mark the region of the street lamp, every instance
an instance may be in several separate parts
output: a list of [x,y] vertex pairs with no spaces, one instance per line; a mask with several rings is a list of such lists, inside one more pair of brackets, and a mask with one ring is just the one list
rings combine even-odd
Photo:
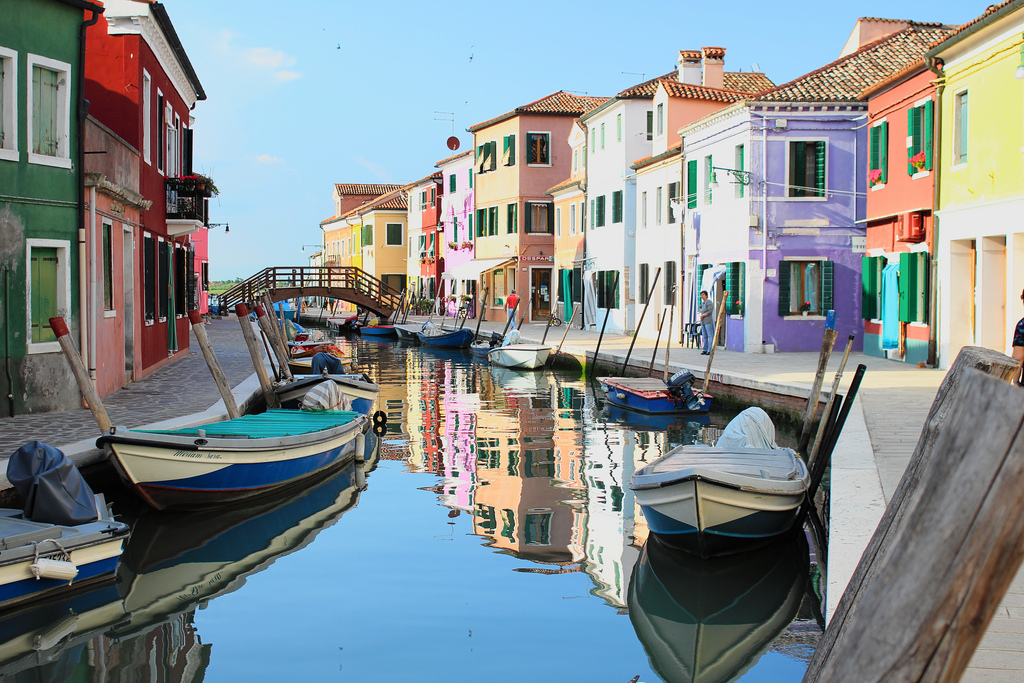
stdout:
[[323,246],[319,244],[305,244],[301,246],[301,251],[305,253],[305,246],[308,246],[315,247],[322,250]]
[[229,234],[230,230],[228,223],[211,223],[206,226],[209,230],[210,229],[221,227],[225,227],[225,234]]
[[749,185],[751,181],[751,173],[748,171],[712,166],[711,170],[709,187],[716,190],[719,186],[717,178],[716,170],[726,172],[730,174],[734,177],[734,182],[744,185]]

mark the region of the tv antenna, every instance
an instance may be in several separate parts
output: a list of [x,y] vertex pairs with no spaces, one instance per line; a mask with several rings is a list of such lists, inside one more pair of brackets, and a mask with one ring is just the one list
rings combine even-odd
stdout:
[[435,114],[443,115],[439,117],[435,117],[434,121],[447,121],[451,123],[451,132],[454,137],[454,113],[450,112],[434,111],[434,115]]

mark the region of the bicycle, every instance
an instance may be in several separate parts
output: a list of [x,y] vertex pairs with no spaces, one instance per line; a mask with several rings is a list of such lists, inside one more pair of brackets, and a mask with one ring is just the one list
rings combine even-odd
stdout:
[[549,318],[549,325],[553,327],[561,326],[563,322],[557,315],[554,308],[552,308]]

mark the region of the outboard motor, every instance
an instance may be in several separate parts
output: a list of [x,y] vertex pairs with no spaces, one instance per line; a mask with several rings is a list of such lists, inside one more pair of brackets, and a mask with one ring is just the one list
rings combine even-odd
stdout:
[[696,378],[688,371],[684,370],[676,373],[669,379],[667,386],[667,390],[673,400],[683,402],[688,410],[699,410],[704,404],[703,399],[696,394],[692,388]]
[[489,340],[489,346],[493,348],[501,345],[502,337],[500,333],[496,332],[492,332],[491,336]]

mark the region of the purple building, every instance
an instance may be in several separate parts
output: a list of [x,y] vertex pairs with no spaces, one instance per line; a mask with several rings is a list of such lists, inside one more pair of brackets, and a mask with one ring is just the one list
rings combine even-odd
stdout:
[[854,333],[854,350],[862,349],[861,261],[864,254],[868,148],[865,124],[868,103],[859,97],[866,88],[921,60],[929,44],[939,37],[937,25],[894,24],[896,31],[864,45],[847,46],[850,51],[826,66],[704,118],[680,130],[683,139],[684,219],[684,320],[696,322],[700,291],[707,290],[717,309],[727,290],[723,344],[730,350],[754,353],[819,350],[828,310],[835,310],[840,343]]

